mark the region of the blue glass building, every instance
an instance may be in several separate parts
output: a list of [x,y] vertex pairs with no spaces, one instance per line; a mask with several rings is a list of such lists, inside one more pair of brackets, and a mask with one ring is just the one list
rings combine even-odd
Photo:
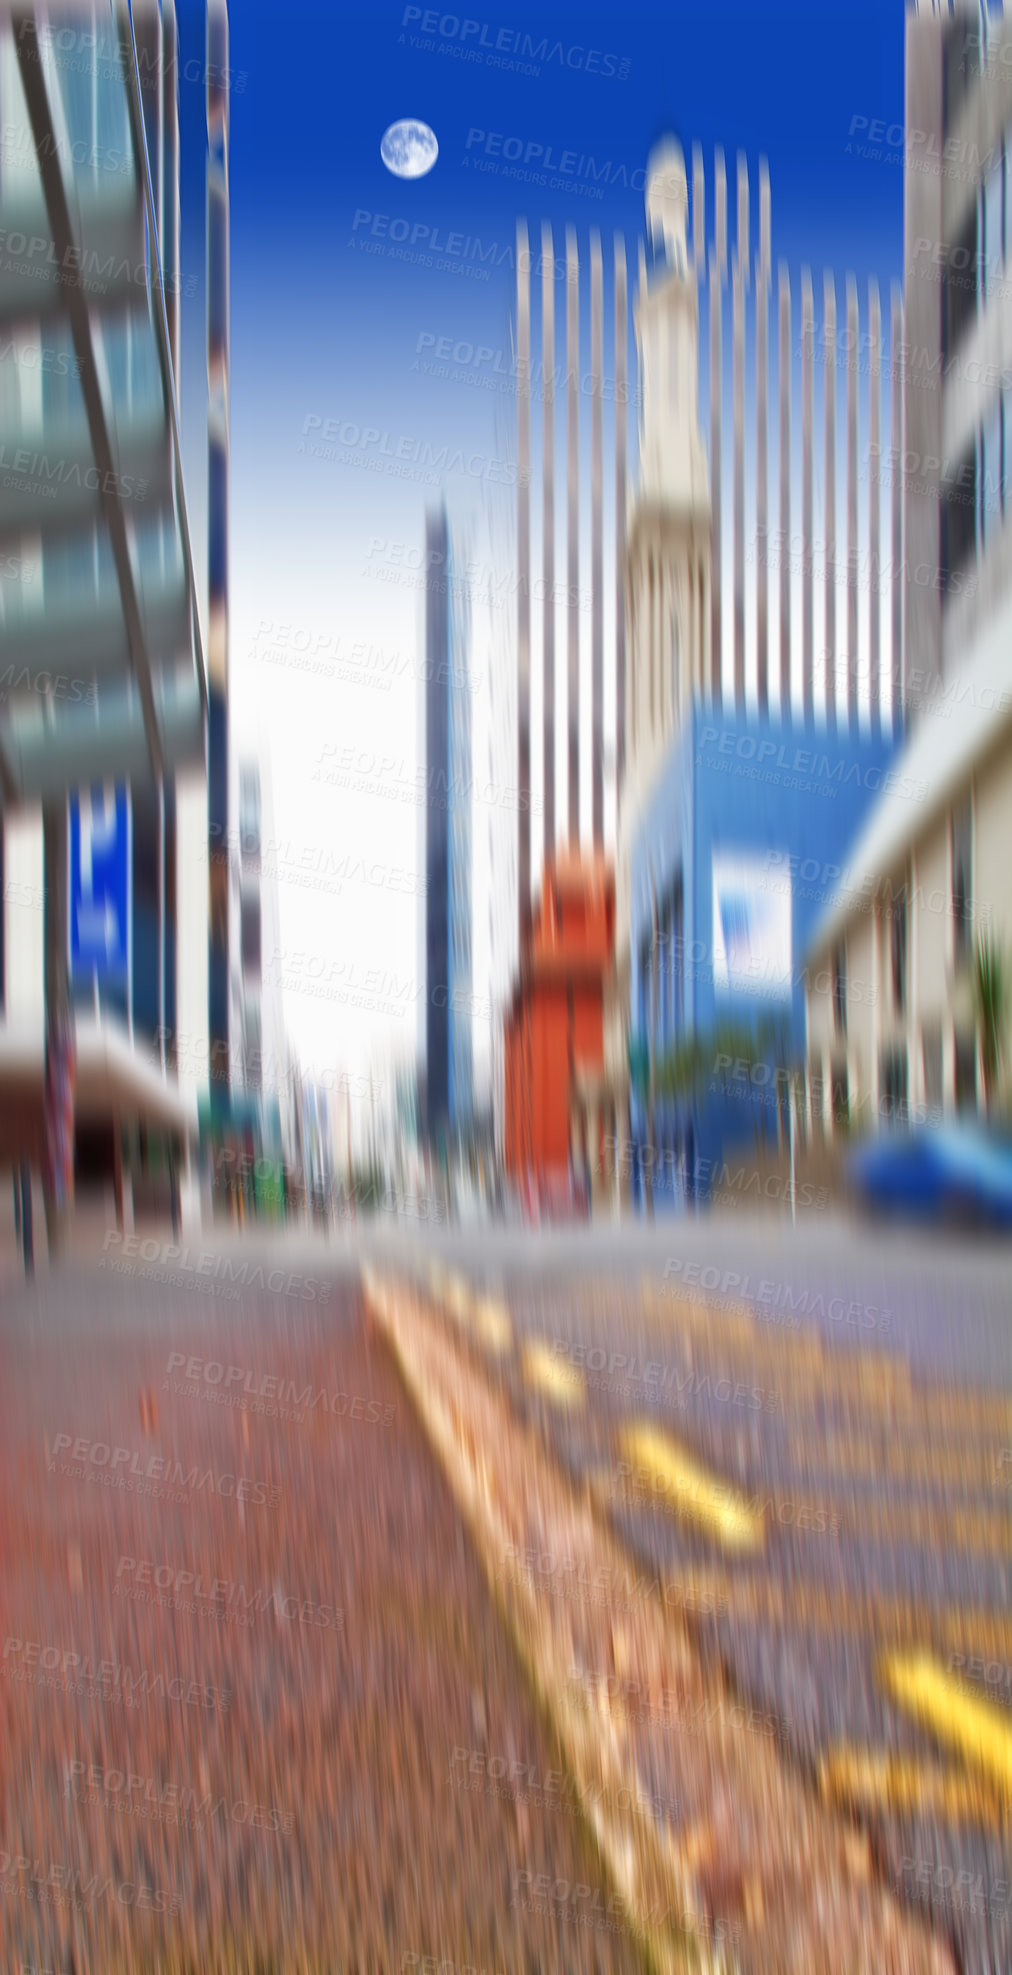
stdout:
[[[633,841],[630,956],[631,1194],[642,1203],[652,1183],[654,1204],[676,1206],[707,1197],[728,1155],[776,1145],[786,1123],[787,1073],[805,1057],[805,979],[802,959],[815,926],[844,869],[858,831],[877,796],[892,785],[893,739],[800,724],[781,724],[696,703],[673,741]],[[678,1097],[660,1094],[656,1075],[664,1059],[694,1044],[699,1068]]]

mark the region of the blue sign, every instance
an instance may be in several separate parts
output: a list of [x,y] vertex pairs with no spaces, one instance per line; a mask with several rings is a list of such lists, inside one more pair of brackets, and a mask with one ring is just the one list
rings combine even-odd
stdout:
[[70,936],[70,966],[73,979],[121,980],[128,976],[131,940],[131,842],[129,794],[125,786],[114,790],[97,787],[70,799],[69,890]]

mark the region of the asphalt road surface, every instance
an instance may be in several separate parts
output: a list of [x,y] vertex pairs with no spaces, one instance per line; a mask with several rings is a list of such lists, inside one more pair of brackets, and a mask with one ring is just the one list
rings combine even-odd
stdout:
[[[650,1580],[660,1575],[688,1614],[702,1654],[719,1657],[753,1722],[839,1811],[871,1832],[881,1876],[947,1939],[966,1975],[1012,1970],[1012,1615],[1012,1293],[1006,1244],[866,1228],[818,1214],[791,1224],[726,1216],[634,1229],[594,1229],[582,1248],[570,1229],[535,1236],[521,1246],[443,1238],[451,1295],[462,1280],[501,1300],[510,1338],[485,1351],[489,1372],[579,1483],[588,1485]],[[417,1243],[413,1266],[431,1288],[430,1244]],[[657,1778],[659,1792],[677,1790],[677,1778]]]

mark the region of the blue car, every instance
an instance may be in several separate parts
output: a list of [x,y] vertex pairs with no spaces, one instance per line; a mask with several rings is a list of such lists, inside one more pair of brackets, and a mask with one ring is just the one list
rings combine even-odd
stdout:
[[848,1162],[848,1175],[859,1197],[874,1211],[1012,1228],[1012,1141],[972,1121],[908,1130],[895,1129],[854,1150]]

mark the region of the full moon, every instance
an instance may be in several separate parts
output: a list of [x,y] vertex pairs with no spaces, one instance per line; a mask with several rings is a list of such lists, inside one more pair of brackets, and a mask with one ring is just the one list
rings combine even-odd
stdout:
[[434,132],[427,124],[411,119],[403,119],[393,124],[386,130],[381,143],[381,156],[386,167],[395,175],[409,179],[420,177],[432,169],[438,155],[438,145]]

